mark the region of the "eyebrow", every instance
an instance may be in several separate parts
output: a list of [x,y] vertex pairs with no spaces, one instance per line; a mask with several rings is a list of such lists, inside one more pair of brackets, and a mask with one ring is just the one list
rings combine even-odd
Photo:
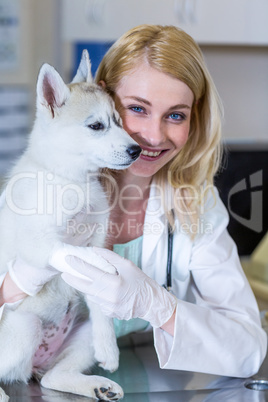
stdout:
[[[151,102],[150,102],[147,100],[137,96],[126,96],[125,99],[132,99],[145,104],[149,106],[152,106]],[[173,106],[172,106],[167,110],[169,111],[177,109],[190,109],[192,108],[188,105],[186,104],[178,104]]]

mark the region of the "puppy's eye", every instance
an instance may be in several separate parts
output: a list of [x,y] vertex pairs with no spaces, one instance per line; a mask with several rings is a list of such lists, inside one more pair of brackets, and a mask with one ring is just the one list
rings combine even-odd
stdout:
[[104,129],[104,125],[100,122],[96,122],[87,126],[89,127],[89,128],[93,130],[102,130]]

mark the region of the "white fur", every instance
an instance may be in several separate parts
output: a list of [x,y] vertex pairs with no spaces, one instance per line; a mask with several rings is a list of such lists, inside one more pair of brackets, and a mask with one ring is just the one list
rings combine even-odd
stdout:
[[[8,261],[18,257],[41,270],[47,265],[53,247],[56,243],[64,242],[76,245],[91,245],[104,246],[108,211],[107,200],[97,176],[99,169],[105,167],[122,170],[133,162],[128,150],[137,145],[122,128],[120,119],[110,98],[100,87],[93,83],[88,54],[84,51],[78,71],[72,83],[67,86],[54,68],[46,64],[40,70],[37,85],[37,116],[27,149],[24,154],[11,171],[6,188],[6,202],[0,213],[0,270],[4,270]],[[120,386],[106,378],[82,374],[98,361],[103,368],[114,372],[118,367],[119,353],[111,320],[102,315],[97,305],[90,306],[90,319],[84,318],[82,323],[74,326],[64,344],[50,364],[35,373],[42,378],[41,383],[44,387],[106,400],[123,397],[123,392]],[[62,281],[62,277],[58,276],[50,281],[35,297],[27,297],[15,311],[5,310],[0,325],[0,380],[6,383],[19,380],[27,382],[33,374],[32,359],[42,340],[43,325],[47,323],[60,324],[70,306],[78,321],[87,315],[81,295]],[[76,224],[90,225],[86,233],[67,233],[70,220]],[[93,130],[97,121],[103,125],[100,130]]]

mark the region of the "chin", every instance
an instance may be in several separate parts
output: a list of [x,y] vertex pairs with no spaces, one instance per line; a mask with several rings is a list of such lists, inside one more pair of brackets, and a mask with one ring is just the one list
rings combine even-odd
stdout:
[[154,176],[162,167],[162,166],[155,167],[151,166],[141,166],[138,162],[136,163],[135,163],[128,168],[128,171],[132,174],[138,177],[150,178]]

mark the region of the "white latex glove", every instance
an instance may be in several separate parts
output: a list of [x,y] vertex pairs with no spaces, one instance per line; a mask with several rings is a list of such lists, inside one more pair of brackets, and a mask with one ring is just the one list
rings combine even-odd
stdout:
[[[132,318],[140,318],[150,322],[153,327],[160,327],[170,319],[177,305],[176,298],[156,282],[145,274],[136,266],[132,262],[121,257],[109,250],[95,247],[82,248],[65,245],[63,249],[56,250],[50,260],[51,265],[58,269],[66,270],[62,275],[63,280],[71,286],[86,294],[90,301],[99,305],[104,314],[112,318],[128,320]],[[65,264],[61,263],[64,258]],[[108,273],[107,268],[111,272],[115,273]]]
[[21,259],[17,258],[17,259],[11,261],[7,264],[8,268],[9,274],[14,283],[25,293],[31,296],[35,295],[41,290],[44,285],[54,277],[60,273],[52,267],[48,266],[43,269],[37,268],[28,264]]

